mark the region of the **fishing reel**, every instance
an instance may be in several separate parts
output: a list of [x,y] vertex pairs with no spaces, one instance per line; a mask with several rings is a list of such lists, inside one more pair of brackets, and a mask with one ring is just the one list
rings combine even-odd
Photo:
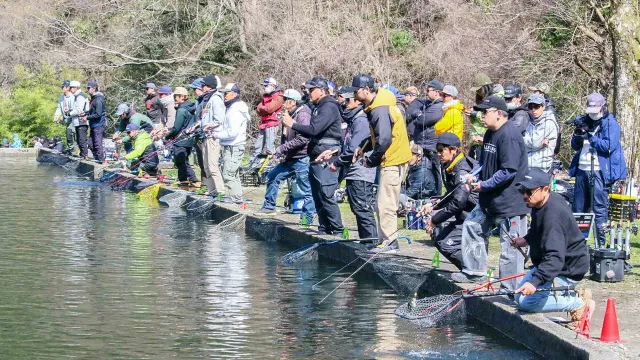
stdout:
[[638,232],[639,228],[637,224],[633,224],[631,227],[631,231],[633,234],[633,235],[637,236],[638,234]]

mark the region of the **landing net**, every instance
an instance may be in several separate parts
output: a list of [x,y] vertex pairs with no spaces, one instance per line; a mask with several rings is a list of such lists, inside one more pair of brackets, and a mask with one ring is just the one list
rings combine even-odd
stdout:
[[242,213],[238,213],[224,220],[215,226],[215,229],[220,230],[237,230],[241,228],[245,225],[246,214]]
[[421,266],[415,263],[415,260],[392,255],[380,254],[370,262],[378,275],[392,288],[399,294],[403,296],[410,296],[417,292],[434,268]]
[[461,295],[437,295],[435,296],[427,297],[420,299],[414,299],[398,307],[394,313],[398,316],[415,322],[423,326],[434,326],[446,320],[448,321],[454,319],[458,320],[465,317],[464,300]]
[[186,201],[187,197],[187,193],[180,191],[177,191],[170,193],[163,196],[158,199],[159,203],[163,205],[167,206],[171,208],[177,208],[183,206]]

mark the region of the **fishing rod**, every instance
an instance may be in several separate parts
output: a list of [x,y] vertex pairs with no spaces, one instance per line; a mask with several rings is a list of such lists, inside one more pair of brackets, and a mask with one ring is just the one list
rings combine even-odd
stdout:
[[[446,194],[434,205],[432,210],[439,210],[445,203],[445,199],[447,199],[453,195],[458,188],[467,184],[467,180],[459,184]],[[482,165],[474,170],[468,175],[470,175],[475,178],[481,171],[482,169]],[[422,214],[422,208],[416,215],[416,216],[421,217],[425,214]]]

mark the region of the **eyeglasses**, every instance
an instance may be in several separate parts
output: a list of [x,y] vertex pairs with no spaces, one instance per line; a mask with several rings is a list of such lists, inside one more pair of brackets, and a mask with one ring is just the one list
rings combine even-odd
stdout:
[[488,108],[490,109],[486,109],[480,110],[480,112],[482,115],[482,117],[486,116],[487,114],[491,112],[495,112],[499,110],[495,108]]
[[438,153],[443,153],[446,148],[447,150],[447,147],[446,146],[438,145],[437,144],[436,151]]
[[534,109],[536,110],[541,108],[543,106],[540,104],[528,104],[528,109],[530,110],[534,110]]
[[534,190],[521,188],[520,187],[519,191],[521,195],[526,195],[529,197],[533,196],[540,188],[541,187],[539,187]]

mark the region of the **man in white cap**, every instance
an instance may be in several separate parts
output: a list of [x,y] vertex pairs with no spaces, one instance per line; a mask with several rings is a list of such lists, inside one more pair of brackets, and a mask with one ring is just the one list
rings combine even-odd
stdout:
[[81,90],[79,81],[74,80],[70,82],[70,90],[74,97],[75,98],[73,108],[67,112],[76,130],[76,137],[80,151],[79,157],[83,158],[88,158],[88,144],[87,139],[89,126],[88,121],[85,117],[85,112],[89,111],[90,106],[88,98]]
[[251,164],[259,155],[266,155],[268,151],[275,152],[275,144],[279,123],[278,114],[282,111],[283,99],[283,95],[282,90],[278,87],[278,83],[275,78],[269,77],[262,82],[263,89],[262,100],[257,106],[256,111],[260,117],[260,121],[258,125],[259,132],[254,144],[254,149],[250,160]]
[[[311,223],[316,212],[314,201],[311,192],[311,187],[309,177],[309,157],[307,153],[307,146],[309,139],[291,128],[283,126],[281,144],[274,152],[283,158],[277,166],[269,172],[265,200],[259,214],[275,214],[276,201],[279,187],[282,181],[295,175],[295,179],[298,190],[304,199],[301,217],[305,216],[307,225]],[[296,90],[288,89],[283,93],[284,102],[283,107],[296,124],[309,125],[312,114],[311,109],[303,102],[301,93]]]
[[449,132],[453,133],[461,139],[464,137],[464,115],[463,117],[464,106],[458,99],[458,90],[452,85],[446,85],[440,93],[443,100],[442,108],[444,113],[441,120],[434,125],[436,136],[439,136],[445,132]]
[[615,181],[626,179],[627,171],[624,155],[620,140],[621,130],[613,114],[608,111],[605,98],[600,93],[592,93],[587,98],[586,114],[578,117],[573,122],[575,129],[571,141],[571,146],[576,152],[570,166],[569,176],[575,176],[573,213],[587,212],[591,209],[595,213],[597,241],[600,246],[604,246],[606,241],[605,227],[608,220],[608,194]]

